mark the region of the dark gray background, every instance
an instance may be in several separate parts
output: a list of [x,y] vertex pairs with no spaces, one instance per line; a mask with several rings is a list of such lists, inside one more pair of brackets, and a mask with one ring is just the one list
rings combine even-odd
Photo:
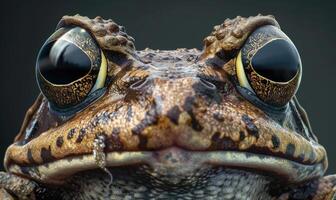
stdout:
[[335,18],[336,6],[330,1],[263,1],[259,0],[249,1],[180,1],[135,1],[125,0],[116,2],[112,1],[54,1],[19,1],[1,2],[1,38],[1,47],[0,86],[1,95],[0,128],[1,132],[0,159],[4,155],[6,147],[10,144],[20,127],[25,112],[32,103],[39,92],[35,82],[34,71],[35,59],[39,49],[47,37],[52,33],[58,21],[63,15],[79,13],[91,17],[98,15],[115,20],[116,22],[125,26],[128,33],[136,39],[137,50],[149,47],[156,49],[173,49],[182,47],[189,48],[202,48],[202,39],[211,32],[213,26],[222,23],[228,17],[255,15],[259,13],[266,14],[273,14],[289,37],[293,40],[300,52],[304,70],[302,82],[298,95],[301,103],[309,113],[313,128],[320,141],[328,151],[330,167],[328,173],[336,173],[336,140],[335,121],[336,108],[335,79],[336,70],[335,61],[336,27]]

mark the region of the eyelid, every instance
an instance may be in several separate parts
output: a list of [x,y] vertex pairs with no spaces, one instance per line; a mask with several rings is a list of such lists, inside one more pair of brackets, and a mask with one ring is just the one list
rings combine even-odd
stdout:
[[101,51],[101,64],[99,72],[97,78],[96,82],[91,91],[91,92],[101,88],[104,87],[107,75],[107,61],[105,56],[102,50]]
[[237,57],[236,58],[236,65],[235,63],[236,69],[237,77],[240,85],[248,89],[252,92],[254,93],[254,91],[250,85],[246,76],[243,65],[242,60],[242,54],[241,56],[242,52],[240,50],[239,53]]

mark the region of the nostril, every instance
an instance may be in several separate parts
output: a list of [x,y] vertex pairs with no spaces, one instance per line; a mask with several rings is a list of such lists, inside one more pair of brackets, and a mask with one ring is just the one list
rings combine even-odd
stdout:
[[148,79],[146,78],[142,79],[141,79],[137,81],[130,86],[130,89],[137,90],[141,89],[143,87],[148,83]]
[[209,89],[214,90],[216,89],[216,86],[212,83],[204,79],[200,79],[200,81],[205,87]]

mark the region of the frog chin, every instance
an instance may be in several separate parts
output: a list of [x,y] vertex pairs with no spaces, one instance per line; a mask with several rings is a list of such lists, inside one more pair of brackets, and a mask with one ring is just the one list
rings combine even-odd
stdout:
[[313,165],[307,165],[286,159],[273,156],[239,151],[192,151],[183,149],[176,147],[172,147],[163,150],[155,151],[114,152],[104,153],[104,156],[97,158],[97,153],[92,154],[88,154],[65,158],[41,165],[25,167],[14,164],[7,169],[11,172],[25,176],[28,175],[39,182],[56,184],[61,183],[74,174],[81,172],[100,168],[106,171],[108,167],[113,175],[113,167],[117,167],[137,165],[145,165],[151,167],[156,174],[168,175],[171,177],[177,177],[188,174],[192,174],[204,166],[236,168],[252,171],[265,174],[275,177],[286,182],[294,183],[303,181],[322,176],[324,172],[322,163],[318,163]]

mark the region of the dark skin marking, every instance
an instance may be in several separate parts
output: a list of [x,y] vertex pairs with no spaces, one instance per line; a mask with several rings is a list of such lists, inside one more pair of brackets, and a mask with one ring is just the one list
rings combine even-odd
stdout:
[[247,115],[245,113],[242,117],[242,121],[245,123],[247,131],[248,131],[248,133],[256,137],[257,138],[259,138],[259,131],[258,129],[251,118]]
[[131,131],[133,135],[140,135],[142,131],[142,130],[145,128],[139,125],[135,126],[134,129],[133,127]]
[[220,139],[220,133],[219,132],[215,132],[212,137],[212,141],[214,142],[218,142]]
[[61,148],[64,142],[63,137],[64,136],[59,136],[56,141],[56,146],[60,148]]
[[[222,60],[215,56],[215,57],[207,59],[206,61],[206,65],[214,68],[219,68],[223,67],[226,62],[230,60],[228,60],[223,62],[223,60]],[[232,59],[232,58],[233,57],[229,58]]]
[[81,130],[80,128],[79,134],[76,140],[76,143],[81,143],[83,139],[86,134],[86,131],[83,127]]
[[128,59],[126,55],[127,54],[125,54],[121,52],[109,50],[109,51],[104,52],[104,54],[108,60],[110,60],[116,64],[120,66],[124,64],[124,63],[128,61]]
[[[211,82],[206,80],[201,80],[203,81],[199,81],[193,84],[192,87],[194,89],[195,93],[200,95],[204,97],[207,101],[212,102],[220,103],[221,102],[221,98],[217,91],[215,90],[216,88]],[[215,88],[210,88],[210,87],[214,87]]]
[[109,138],[108,143],[109,141],[111,145],[110,146],[112,150],[117,151],[121,151],[123,149],[123,145],[119,138],[120,137],[115,136],[117,135],[113,135],[110,137]]
[[143,130],[147,127],[151,125],[154,125],[158,123],[158,113],[157,113],[155,105],[152,105],[152,106],[148,112],[147,110],[145,117],[131,130],[134,135],[140,135]]
[[42,148],[41,151],[41,157],[43,161],[43,163],[45,163],[55,160],[55,158],[52,154],[51,152],[51,148],[49,145],[48,149],[46,148]]
[[147,147],[147,143],[148,141],[146,137],[144,137],[141,133],[139,136],[139,148],[143,149]]
[[20,169],[22,173],[29,175],[30,174],[29,167],[20,166]]
[[27,152],[27,157],[29,162],[31,163],[35,163],[35,162],[32,155],[31,149],[29,148]]
[[299,155],[298,158],[299,160],[303,161],[305,158],[305,153],[304,155],[303,153]]
[[[212,137],[211,139],[212,141],[210,149],[214,149],[229,150],[239,150],[239,148],[238,143],[232,140],[231,138],[227,137],[220,138],[221,133],[219,132],[215,132]],[[292,155],[284,154],[280,152],[276,153],[270,153],[268,148],[262,147],[251,146],[247,151],[250,152],[256,152],[260,154],[275,156],[283,157],[288,159],[301,162],[302,161],[304,161],[297,158],[293,158],[293,153]],[[246,132],[242,131],[239,132],[240,138],[240,142],[243,137],[245,138],[246,136]],[[290,148],[293,148],[291,145],[290,146]]]
[[231,138],[227,137],[220,138],[220,134],[221,133],[217,132],[212,136],[212,146],[217,149],[218,148],[222,149],[229,150],[237,149],[237,145]]
[[219,113],[218,114],[217,112],[213,114],[214,119],[215,119],[220,122],[223,122],[224,121],[224,117]]
[[280,144],[280,140],[276,135],[272,135],[271,142],[272,140],[273,148],[277,149],[275,148],[279,148]]
[[220,148],[225,149],[231,150],[236,149],[237,149],[237,145],[231,138],[227,137],[223,137],[220,142],[219,144]]
[[67,137],[68,140],[72,139],[75,133],[76,129],[72,129],[68,132]]
[[286,148],[286,150],[285,154],[288,156],[293,157],[294,155],[295,149],[295,145],[290,143],[289,143]]
[[123,145],[118,135],[119,135],[120,129],[118,128],[114,128],[112,132],[111,136],[108,137],[105,132],[100,133],[96,136],[101,135],[108,140],[105,141],[106,147],[108,151],[119,151],[123,149]]
[[203,128],[195,117],[195,116],[192,110],[195,103],[195,98],[190,96],[186,98],[184,103],[183,108],[190,116],[191,118],[192,128],[197,131],[202,131]]
[[216,52],[216,57],[212,58],[215,59],[219,59],[223,62],[217,61],[215,62],[218,63],[220,64],[216,64],[220,67],[221,67],[226,63],[229,61],[238,54],[238,50],[235,49],[233,50],[228,51],[223,49],[222,50],[217,53]]
[[244,140],[245,138],[245,133],[242,131],[239,132],[239,137],[240,141]]
[[181,112],[178,106],[174,106],[174,107],[170,109],[167,113],[168,118],[175,124],[178,125],[178,122],[179,116]]

